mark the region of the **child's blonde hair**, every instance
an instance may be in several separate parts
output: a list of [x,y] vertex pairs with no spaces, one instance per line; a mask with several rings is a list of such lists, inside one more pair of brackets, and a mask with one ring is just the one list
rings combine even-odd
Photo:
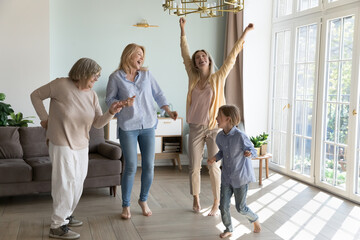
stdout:
[[230,121],[232,126],[237,126],[240,122],[240,111],[238,107],[234,105],[224,105],[219,108],[219,110],[224,116],[229,117],[230,117]]

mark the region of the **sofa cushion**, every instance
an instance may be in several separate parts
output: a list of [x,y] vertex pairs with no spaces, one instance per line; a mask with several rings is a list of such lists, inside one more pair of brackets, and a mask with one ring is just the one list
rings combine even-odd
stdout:
[[120,175],[121,171],[121,161],[119,160],[110,160],[98,154],[89,154],[89,162],[87,178],[88,177],[106,176],[113,175]]
[[97,151],[97,147],[100,143],[104,143],[105,142],[104,133],[104,129],[97,129],[92,127],[89,133],[90,138],[89,143],[89,153],[96,153]]
[[46,157],[37,157],[29,158],[25,159],[26,163],[27,163],[32,167],[33,171],[33,181],[50,181],[51,179],[52,169],[52,165],[49,156],[44,156]]
[[102,143],[98,145],[97,150],[99,154],[112,160],[118,160],[120,159],[122,155],[122,151],[120,147],[121,146],[116,146],[115,144],[111,144],[106,142],[107,143]]
[[32,181],[32,170],[31,168],[24,160],[20,159],[0,159],[0,183],[15,183],[28,182]]
[[19,130],[20,137],[20,141],[22,146],[24,157],[25,158],[40,157],[49,155],[48,148],[46,144],[46,131],[44,128],[40,127],[20,127]]
[[11,159],[15,158],[22,159],[23,157],[23,151],[20,143],[19,136],[18,127],[0,127],[0,159]]

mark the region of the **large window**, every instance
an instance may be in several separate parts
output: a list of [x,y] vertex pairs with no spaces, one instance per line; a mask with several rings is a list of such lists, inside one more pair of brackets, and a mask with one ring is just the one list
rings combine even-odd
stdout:
[[321,180],[327,183],[344,189],[346,181],[346,169],[348,149],[349,112],[350,100],[350,91],[352,71],[353,42],[354,36],[354,16],[348,16],[334,19],[328,21],[327,47],[326,71],[326,92],[324,104],[324,113],[325,119],[324,123],[323,150]]
[[287,110],[289,102],[288,96],[289,80],[290,46],[290,31],[285,30],[275,33],[275,57],[273,67],[273,77],[274,81],[272,105],[273,117],[271,133],[273,138],[279,144],[273,145],[273,153],[275,157],[271,159],[275,163],[281,166],[285,166],[285,163],[287,155],[287,148],[281,147],[286,145],[287,139],[287,134],[288,112]]
[[310,25],[298,27],[296,37],[296,47],[295,74],[294,117],[294,128],[293,132],[294,148],[292,162],[292,170],[301,174],[310,176],[310,170],[312,159],[311,149],[312,151],[313,118],[315,90],[316,64],[317,34],[318,28],[317,24],[310,24]]
[[275,17],[273,25],[272,78],[272,119],[270,133],[273,156],[270,167],[280,171],[354,200],[360,202],[360,122],[358,110],[360,104],[359,83],[360,42],[356,38],[360,29],[359,19],[360,1],[346,0],[328,0],[324,1],[312,0],[275,0]]

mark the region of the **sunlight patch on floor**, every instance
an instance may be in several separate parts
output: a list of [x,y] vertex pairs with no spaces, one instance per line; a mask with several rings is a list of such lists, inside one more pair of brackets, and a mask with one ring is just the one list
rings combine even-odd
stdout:
[[340,239],[345,240],[349,239],[353,239],[353,235],[351,235],[341,229],[339,229],[332,238],[332,239],[336,240]]
[[242,236],[246,234],[250,234],[252,231],[250,229],[243,225],[240,225],[235,228],[234,229],[234,230],[231,237],[228,239],[235,239],[233,240],[237,239],[241,239]]
[[263,209],[257,212],[256,212],[259,217],[259,222],[262,223],[264,222],[272,216],[275,212],[270,210],[271,209],[265,208],[263,208]]
[[344,220],[344,222],[342,224],[342,228],[347,231],[353,234],[354,235],[360,230],[359,221],[349,216]]
[[315,217],[314,217],[306,224],[305,229],[309,230],[312,233],[316,235],[320,233],[320,232],[326,224],[326,221],[323,220],[319,218]]
[[277,211],[281,209],[281,208],[287,204],[287,201],[282,200],[281,198],[277,198],[276,200],[270,203],[267,207],[275,211]]
[[303,211],[301,208],[299,211],[290,218],[290,222],[291,221],[299,225],[302,225],[306,223],[312,216],[313,215],[307,212],[308,211]]
[[291,222],[287,222],[285,223],[274,232],[280,237],[284,239],[289,239],[294,236],[295,236],[298,231],[299,231],[300,227],[295,224]]

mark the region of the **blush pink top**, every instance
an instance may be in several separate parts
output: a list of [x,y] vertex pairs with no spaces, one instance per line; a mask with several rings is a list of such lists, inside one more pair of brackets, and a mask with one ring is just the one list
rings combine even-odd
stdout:
[[204,89],[200,89],[196,86],[193,90],[192,93],[192,103],[189,108],[188,111],[187,118],[187,122],[193,124],[204,125],[208,126],[209,124],[209,111],[211,102],[213,95],[213,91],[209,83],[207,83]]

